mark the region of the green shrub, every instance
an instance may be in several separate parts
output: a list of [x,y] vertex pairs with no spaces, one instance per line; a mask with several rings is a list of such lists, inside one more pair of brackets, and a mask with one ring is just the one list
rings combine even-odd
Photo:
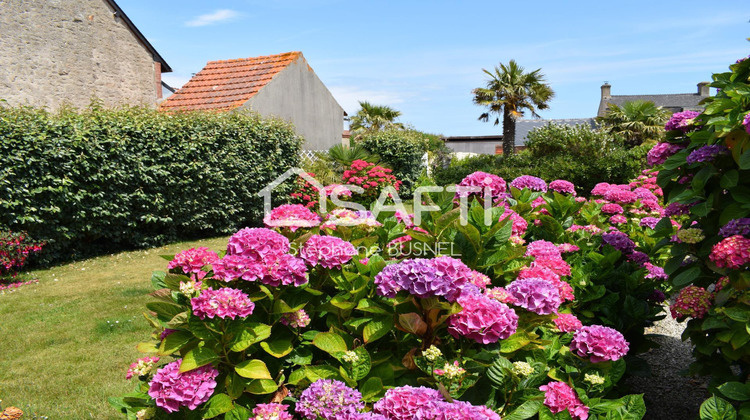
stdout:
[[422,171],[422,159],[432,136],[413,130],[394,130],[375,132],[363,135],[360,144],[372,153],[379,155],[382,163],[390,167],[397,179],[402,180],[405,194],[409,192],[417,181]]
[[619,140],[585,126],[568,127],[550,124],[531,131],[529,135],[528,149],[511,156],[495,155],[483,155],[467,158],[451,164],[449,168],[435,168],[434,175],[437,184],[444,185],[459,183],[465,176],[477,171],[481,171],[496,174],[509,181],[521,175],[533,175],[547,180],[564,179],[574,183],[579,193],[588,194],[597,183],[604,182],[619,184],[626,183],[637,176],[644,166],[648,146],[640,146],[630,149],[625,148]]
[[165,114],[142,108],[125,108],[110,110],[93,107],[85,111],[63,110],[56,114],[29,108],[0,108],[0,150],[5,162],[0,171],[0,228],[28,232],[33,238],[49,242],[40,258],[47,263],[123,249],[156,245],[177,239],[228,233],[260,219],[263,203],[256,193],[289,167],[297,164],[301,141],[286,123],[238,113],[216,114],[203,113]]

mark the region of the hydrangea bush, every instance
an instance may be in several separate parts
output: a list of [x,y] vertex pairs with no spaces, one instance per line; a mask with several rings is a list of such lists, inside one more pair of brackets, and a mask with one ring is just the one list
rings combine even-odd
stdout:
[[[109,401],[130,418],[319,419],[434,420],[450,419],[551,418],[602,419],[615,413],[624,419],[640,419],[646,410],[641,395],[623,395],[618,383],[628,369],[628,360],[644,349],[630,337],[660,313],[654,291],[662,292],[662,277],[648,277],[662,264],[652,242],[644,239],[651,228],[641,226],[640,217],[658,216],[662,206],[650,179],[636,180],[634,185],[600,185],[593,199],[580,198],[564,179],[548,184],[539,178],[525,177],[508,182],[476,174],[466,183],[494,186],[492,206],[485,210],[483,197],[470,198],[464,219],[454,192],[433,193],[423,198],[441,209],[425,213],[418,227],[407,214],[356,212],[339,208],[326,215],[313,214],[308,207],[276,207],[266,219],[267,228],[245,228],[232,235],[225,250],[191,249],[169,257],[168,272],[154,273],[155,301],[147,304],[146,318],[154,328],[152,339],[137,346],[148,357],[134,362],[127,374],[136,383],[134,392]],[[618,205],[627,221],[613,225],[604,205]]]
[[660,155],[652,163],[660,164],[658,182],[669,201],[665,214],[675,219],[671,223],[665,218],[655,226],[655,234],[662,238],[658,245],[669,249],[670,257],[663,268],[674,288],[674,302],[670,307],[672,316],[688,323],[683,337],[693,342],[695,361],[690,372],[712,376],[709,389],[715,396],[704,403],[701,412],[716,418],[744,418],[750,416],[750,383],[747,378],[750,371],[750,309],[747,290],[750,285],[750,128],[750,61],[743,58],[730,66],[728,72],[713,75],[712,87],[717,88],[717,95],[707,99],[703,113],[694,113],[685,118],[675,114],[666,127],[666,142],[655,147],[649,155]]

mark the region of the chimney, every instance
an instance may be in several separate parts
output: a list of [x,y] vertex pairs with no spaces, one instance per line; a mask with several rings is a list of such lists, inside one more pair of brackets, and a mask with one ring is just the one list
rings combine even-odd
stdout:
[[710,82],[701,82],[697,84],[698,90],[698,94],[702,97],[706,97],[710,96],[710,87],[709,89]]
[[601,87],[601,98],[602,100],[606,100],[611,99],[611,85],[607,82],[605,81],[603,85]]

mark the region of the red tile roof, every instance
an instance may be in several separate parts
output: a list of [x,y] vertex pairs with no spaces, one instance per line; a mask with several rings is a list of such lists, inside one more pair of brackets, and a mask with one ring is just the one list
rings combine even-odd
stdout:
[[289,52],[276,55],[240,59],[211,61],[178,91],[161,103],[160,109],[168,111],[183,111],[203,110],[226,111],[239,107],[249,100],[277,74],[301,56],[301,52]]

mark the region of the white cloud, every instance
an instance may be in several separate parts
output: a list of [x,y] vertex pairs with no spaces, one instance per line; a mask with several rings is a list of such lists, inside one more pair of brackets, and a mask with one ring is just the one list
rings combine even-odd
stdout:
[[201,15],[192,20],[186,22],[185,25],[189,27],[197,27],[211,25],[221,22],[230,20],[240,16],[240,13],[236,11],[228,9],[219,9],[212,13]]

